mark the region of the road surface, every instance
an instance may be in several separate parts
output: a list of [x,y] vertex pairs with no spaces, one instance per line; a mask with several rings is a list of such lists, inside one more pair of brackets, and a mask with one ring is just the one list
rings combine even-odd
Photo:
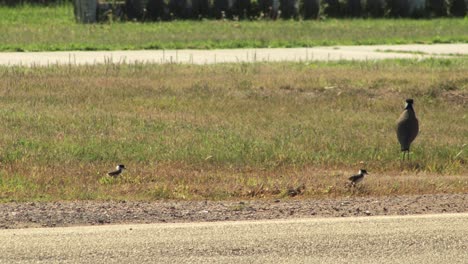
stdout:
[[89,226],[85,227],[13,229],[0,231],[0,263],[241,263],[453,263],[468,263],[468,213],[455,214],[408,216],[387,216],[348,218],[332,218],[202,223],[130,225]]
[[54,52],[0,52],[0,65],[13,66],[17,65],[34,66],[44,66],[57,64],[64,65],[104,64],[109,63],[174,63],[209,64],[231,62],[290,61],[324,61],[347,60],[375,60],[400,58],[405,59],[416,59],[446,56],[453,57],[461,55],[468,56],[468,44],[441,44],[427,45],[418,44],[414,45],[389,45],[353,46],[314,47],[310,48],[238,49],[216,50],[151,50],[129,51],[76,51]]

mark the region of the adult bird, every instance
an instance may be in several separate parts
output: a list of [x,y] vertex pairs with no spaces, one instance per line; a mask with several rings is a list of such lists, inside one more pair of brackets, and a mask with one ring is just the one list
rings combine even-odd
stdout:
[[124,165],[121,164],[121,165],[116,166],[116,170],[114,171],[109,172],[108,175],[113,177],[115,178],[120,175],[123,171],[125,169],[126,169]]
[[401,147],[401,151],[403,152],[403,161],[406,153],[408,160],[409,158],[410,146],[418,134],[419,130],[419,123],[413,108],[413,103],[414,103],[413,99],[406,99],[406,105],[404,110],[397,121],[397,128],[396,126],[397,137]]
[[352,186],[353,186],[362,181],[363,180],[365,175],[368,175],[367,171],[364,169],[360,169],[358,173],[358,174],[352,176],[348,178]]

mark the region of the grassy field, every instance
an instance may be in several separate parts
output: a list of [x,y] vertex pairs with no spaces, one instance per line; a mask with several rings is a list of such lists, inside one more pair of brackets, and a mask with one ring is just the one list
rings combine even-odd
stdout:
[[42,7],[26,6],[15,8],[0,7],[0,51],[104,50],[133,49],[182,49],[186,48],[201,49],[257,47],[304,47],[324,45],[400,44],[409,43],[435,43],[468,42],[468,19],[443,19],[423,20],[395,19],[328,19],[320,21],[243,21],[239,22],[229,21],[183,21],[152,23],[109,23],[90,25],[75,24],[73,14],[73,9],[71,5],[55,7]]
[[[115,65],[37,68],[0,68],[0,200],[147,199],[220,199],[256,197],[286,197],[290,189],[306,186],[300,197],[330,197],[352,195],[379,195],[468,192],[467,146],[468,130],[467,78],[468,60],[449,60],[313,63],[235,64],[205,66],[183,65]],[[399,147],[395,133],[395,122],[403,108],[406,97],[415,98],[415,109],[421,123],[420,134],[413,144],[412,162],[401,164],[399,160]],[[346,187],[346,178],[363,166],[371,174],[360,188],[353,190]],[[121,162],[129,168],[122,177],[115,180],[105,174]]]

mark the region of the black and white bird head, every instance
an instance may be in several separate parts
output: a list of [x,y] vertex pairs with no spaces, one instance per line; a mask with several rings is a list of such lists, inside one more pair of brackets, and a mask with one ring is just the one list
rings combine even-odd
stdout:
[[111,176],[116,177],[122,173],[124,169],[126,169],[124,165],[120,164],[121,165],[116,166],[116,170],[114,171],[109,172],[108,175]]
[[360,169],[359,172],[359,174],[364,175],[368,175],[367,171],[364,169]]
[[412,109],[412,108],[414,101],[413,99],[406,99],[406,104],[405,109]]

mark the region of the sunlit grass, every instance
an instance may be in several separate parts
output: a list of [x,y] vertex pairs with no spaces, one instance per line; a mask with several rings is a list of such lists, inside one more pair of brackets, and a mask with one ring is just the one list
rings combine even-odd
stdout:
[[230,48],[261,47],[305,47],[325,45],[401,44],[406,43],[435,43],[468,42],[466,31],[468,20],[460,18],[421,20],[401,19],[333,19],[306,21],[280,20],[276,21],[218,21],[214,20],[194,21],[181,21],[146,23],[105,23],[89,25],[77,24],[74,19],[72,5],[50,6],[51,7],[27,6],[14,8],[0,7],[0,51],[84,50],[153,49],[184,49],[188,48],[199,49]]
[[[371,174],[358,195],[378,195],[446,192],[466,192],[468,184],[466,158],[468,132],[467,117],[467,60],[451,60],[315,63],[235,64],[205,66],[185,65],[117,65],[35,68],[0,68],[0,154],[0,200],[120,199],[225,199],[235,197],[285,196],[290,188],[306,185],[304,196],[340,196],[357,194],[345,186],[347,176],[364,166]],[[414,98],[416,111],[421,123],[421,132],[412,147],[412,162],[401,164],[395,132],[395,123],[408,97]],[[122,178],[107,179],[106,172],[121,163],[129,168]]]

